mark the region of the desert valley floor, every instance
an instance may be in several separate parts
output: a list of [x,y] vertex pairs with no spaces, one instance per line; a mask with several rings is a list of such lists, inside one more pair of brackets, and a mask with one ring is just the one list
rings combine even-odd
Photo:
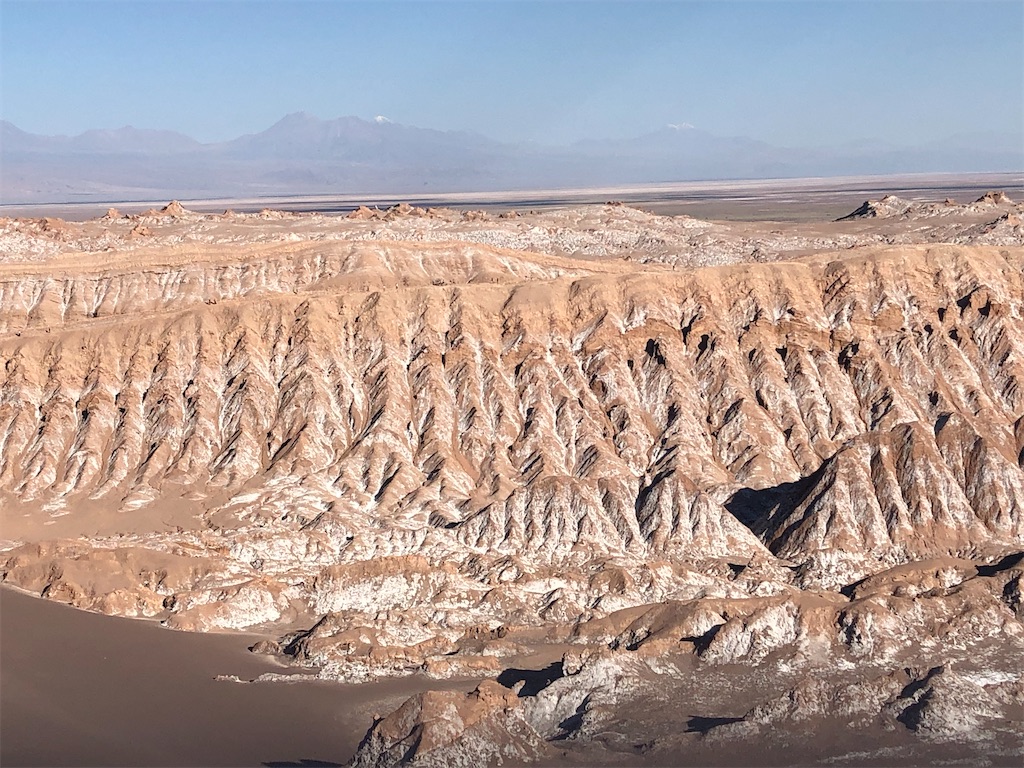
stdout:
[[1024,755],[1024,209],[1010,188],[955,199],[879,195],[826,215],[826,203],[786,220],[670,215],[617,202],[467,210],[400,205],[335,213],[279,211],[200,213],[180,204],[76,220],[48,217],[0,218],[0,649],[3,765],[490,765],[1019,765]]

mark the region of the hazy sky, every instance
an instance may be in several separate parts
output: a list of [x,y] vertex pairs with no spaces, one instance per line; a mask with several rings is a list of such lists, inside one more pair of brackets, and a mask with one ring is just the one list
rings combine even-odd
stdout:
[[123,126],[176,129],[206,142],[262,130],[290,111],[308,111],[320,117],[385,115],[395,121],[430,128],[473,130],[499,139],[565,142],[584,137],[625,137],[684,121],[722,135],[745,135],[787,145],[823,144],[870,138],[913,144],[965,132],[992,131],[1022,135],[1024,124],[1024,2],[585,2],[242,2],[57,2],[1,0],[2,117],[31,132],[53,134]]

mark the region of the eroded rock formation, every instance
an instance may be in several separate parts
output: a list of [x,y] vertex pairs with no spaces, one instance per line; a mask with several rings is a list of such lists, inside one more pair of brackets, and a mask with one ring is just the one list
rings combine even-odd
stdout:
[[[701,743],[828,714],[945,739],[965,729],[1005,743],[1021,681],[1001,660],[979,668],[979,648],[1006,659],[1022,649],[1020,553],[1024,540],[1024,247],[946,243],[809,249],[805,239],[771,262],[682,269],[665,245],[624,239],[612,259],[587,245],[651,216],[618,206],[599,210],[617,223],[598,237],[585,231],[546,254],[523,245],[535,222],[401,208],[359,212],[342,226],[451,227],[449,238],[397,240],[357,229],[337,237],[266,241],[266,216],[205,218],[173,204],[138,220],[104,219],[114,253],[78,253],[81,243],[58,226],[40,225],[57,252],[0,266],[0,493],[4,512],[3,579],[47,597],[104,613],[157,618],[180,630],[263,628],[279,638],[264,647],[334,678],[357,681],[395,674],[485,679],[558,648],[559,674],[525,696],[487,682],[471,694],[431,691],[375,724],[356,759],[359,765],[547,759],[556,742],[620,752],[634,747],[597,737],[638,698],[667,701],[702,673],[732,665],[773,665],[775,698],[753,686],[746,709],[707,714],[714,724],[687,732]],[[506,232],[512,248],[481,242],[480,225]],[[136,247],[124,233],[152,225],[154,243]],[[640,751],[666,755],[678,742],[654,739]],[[655,222],[666,233],[719,225]],[[968,700],[977,702],[967,726],[952,714]]]

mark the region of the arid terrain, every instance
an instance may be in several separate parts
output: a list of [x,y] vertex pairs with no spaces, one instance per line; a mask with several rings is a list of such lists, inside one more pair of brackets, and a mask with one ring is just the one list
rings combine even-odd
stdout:
[[[243,633],[258,661],[225,656],[220,680],[194,684],[205,702],[267,701],[284,689],[292,717],[309,688],[310,728],[322,727],[335,690],[353,692],[342,736],[304,755],[292,740],[264,759],[313,757],[361,766],[557,765],[1021,764],[1024,748],[1024,205],[995,191],[960,201],[875,196],[838,217],[749,222],[664,215],[617,203],[500,211],[398,206],[335,215],[278,211],[198,213],[179,205],[76,221],[53,218],[0,218],[0,571],[6,586],[87,611],[163,624],[146,632]],[[68,751],[33,752],[31,715],[5,681],[3,740],[18,762],[74,762],[75,735],[64,730]],[[178,751],[171,762],[246,763],[254,753]],[[45,632],[43,613],[21,608],[36,632]],[[159,761],[157,749],[107,759]],[[189,664],[184,646],[166,652],[167,664]],[[239,716],[231,729],[265,728]]]

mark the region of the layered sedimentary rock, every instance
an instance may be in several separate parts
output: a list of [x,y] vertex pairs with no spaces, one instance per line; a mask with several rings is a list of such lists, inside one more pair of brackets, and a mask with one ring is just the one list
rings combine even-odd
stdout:
[[[880,691],[869,712],[932,734],[949,730],[949,707],[980,685],[1004,720],[1016,677],[991,685],[948,672],[890,677],[915,643],[1021,643],[1019,553],[1024,541],[1024,248],[949,244],[865,246],[774,261],[678,270],[670,264],[514,250],[455,238],[435,243],[353,238],[262,242],[255,234],[240,244],[174,243],[0,265],[0,486],[5,528],[0,570],[7,582],[80,607],[121,615],[155,617],[178,629],[272,628],[280,639],[263,647],[347,681],[418,672],[435,677],[492,678],[540,649],[563,648],[558,679],[522,698],[486,685],[473,694],[428,694],[375,726],[358,758],[362,765],[405,759],[396,744],[418,732],[420,760],[541,759],[555,740],[591,740],[586,725],[611,716],[645,681],[686,678],[674,658],[705,666],[759,663],[784,653],[795,669],[879,665]],[[825,694],[796,681],[788,700],[755,702],[722,728],[751,732],[790,713],[789,706]],[[594,667],[592,688],[573,672]],[[467,742],[499,751],[465,751]]]

